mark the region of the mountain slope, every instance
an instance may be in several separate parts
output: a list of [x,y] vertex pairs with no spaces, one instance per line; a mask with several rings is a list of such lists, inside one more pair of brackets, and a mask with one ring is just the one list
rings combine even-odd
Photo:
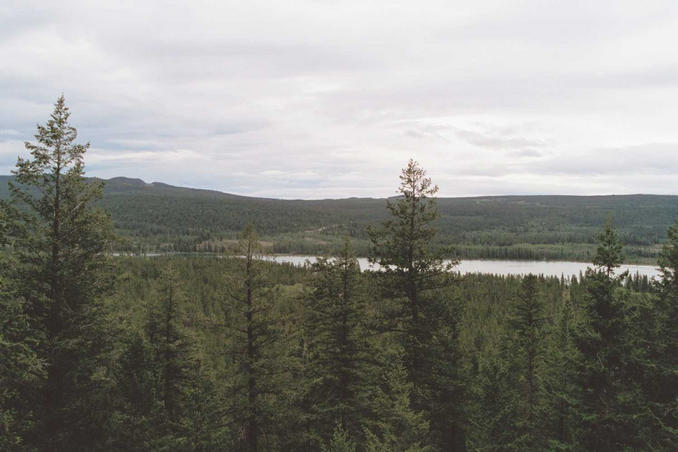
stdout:
[[[263,236],[274,245],[274,251],[297,252],[322,252],[332,247],[346,234],[353,236],[359,248],[365,250],[366,226],[380,222],[386,216],[385,199],[357,198],[326,200],[282,200],[241,196],[215,191],[177,187],[161,183],[146,183],[139,179],[117,177],[106,181],[105,195],[101,205],[110,211],[117,229],[138,244],[142,243],[151,248],[162,247],[189,251],[201,244],[234,238],[251,221]],[[513,248],[530,245],[544,250],[558,246],[565,258],[572,253],[563,250],[563,245],[582,250],[594,243],[596,233],[610,217],[632,255],[649,257],[654,255],[677,211],[678,196],[664,195],[621,195],[617,196],[506,196],[439,199],[441,243],[457,245],[463,255],[480,248]],[[0,198],[8,197],[7,184],[10,176],[0,176]],[[545,252],[540,254],[514,257],[555,257]]]

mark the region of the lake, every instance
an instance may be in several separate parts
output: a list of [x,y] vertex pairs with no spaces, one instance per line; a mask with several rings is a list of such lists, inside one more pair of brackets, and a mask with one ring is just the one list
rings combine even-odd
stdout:
[[[472,260],[468,259],[461,261],[456,268],[461,274],[476,273],[508,275],[542,274],[546,276],[568,277],[582,273],[593,264],[581,262],[557,261],[529,261],[507,260]],[[308,260],[312,262],[316,260],[315,256],[278,255],[274,256],[265,256],[264,259],[284,263],[289,263],[302,266]],[[659,276],[659,268],[649,265],[621,265],[621,271],[628,271],[632,274],[646,275],[651,278]],[[367,258],[358,258],[361,269],[370,268]]]

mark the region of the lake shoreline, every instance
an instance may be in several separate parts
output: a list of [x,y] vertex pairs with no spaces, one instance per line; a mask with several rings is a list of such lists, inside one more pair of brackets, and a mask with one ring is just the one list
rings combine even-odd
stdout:
[[[233,256],[233,253],[200,251],[186,252],[182,251],[160,252],[153,251],[153,252],[138,253],[130,252],[114,252],[110,254],[114,257],[149,257],[172,256],[202,256],[206,257],[215,256]],[[569,262],[587,264],[591,264],[591,260],[565,259],[542,259],[538,260],[532,259],[523,259],[515,258],[507,259],[485,258],[468,258],[460,257],[460,261],[468,260],[479,261],[506,262],[504,261],[531,262]],[[634,259],[632,258],[624,261],[624,265],[651,267],[657,266],[656,259]],[[266,253],[266,256],[283,257],[307,257],[311,255],[307,254],[286,253]],[[325,254],[318,254],[315,256],[324,257],[332,257],[331,253]],[[359,256],[358,259],[367,259],[367,256]],[[444,259],[451,259],[449,256]]]
[[[547,276],[564,277],[578,276],[585,273],[586,269],[593,266],[590,262],[571,261],[527,260],[513,259],[509,260],[493,259],[460,259],[454,270],[462,274],[470,274],[521,275],[534,274]],[[317,255],[271,254],[266,254],[261,256],[263,260],[284,264],[303,266],[308,261],[312,262],[323,256]],[[620,266],[620,272],[627,271],[631,274],[638,274],[651,278],[660,276],[657,265],[627,263]],[[117,256],[140,257],[182,256],[189,257],[235,257],[231,254],[221,253],[151,253],[131,255],[117,253]],[[369,262],[367,257],[357,257],[361,270],[376,269]]]

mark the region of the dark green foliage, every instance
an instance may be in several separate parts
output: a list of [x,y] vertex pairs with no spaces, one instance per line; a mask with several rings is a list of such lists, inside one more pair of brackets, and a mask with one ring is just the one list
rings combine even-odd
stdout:
[[659,313],[659,319],[646,331],[652,333],[648,339],[654,353],[650,357],[659,362],[652,367],[648,384],[648,397],[653,404],[653,412],[661,426],[661,433],[657,435],[665,446],[678,447],[678,355],[678,345],[678,315],[678,220],[668,229],[668,240],[661,252],[659,261],[662,277],[658,285],[658,302],[651,307]]
[[191,353],[187,335],[183,330],[184,317],[180,311],[182,306],[179,282],[173,268],[169,267],[161,274],[154,302],[149,307],[148,318],[145,330],[149,343],[152,361],[156,364],[153,373],[157,383],[159,400],[170,422],[176,422],[178,414],[181,410],[181,399],[190,373],[195,372],[195,366],[191,361]]
[[287,440],[283,426],[294,419],[285,419],[285,411],[280,409],[293,400],[292,388],[296,365],[291,348],[286,341],[292,338],[283,335],[287,315],[277,309],[283,308],[277,302],[281,291],[272,284],[264,270],[264,263],[259,259],[261,247],[253,227],[248,225],[240,238],[240,254],[243,259],[238,259],[239,269],[234,272],[223,309],[230,338],[230,348],[224,356],[225,360],[230,362],[231,369],[228,374],[231,396],[229,409],[232,419],[232,431],[241,432],[239,438],[235,438],[233,447],[238,450],[255,451],[279,448]]
[[379,354],[382,364],[376,381],[377,387],[373,397],[373,403],[377,414],[375,422],[370,427],[365,429],[366,442],[363,448],[369,452],[428,452],[432,450],[429,423],[422,411],[417,411],[411,408],[411,402],[413,386],[408,380],[408,374],[403,364],[402,355],[389,347]]
[[216,444],[224,444],[226,436],[223,417],[225,413],[222,400],[214,387],[214,382],[208,377],[209,367],[200,361],[197,334],[186,326],[191,322],[191,317],[187,311],[190,304],[180,285],[177,270],[171,265],[161,268],[149,287],[150,299],[146,302],[139,319],[143,335],[132,329],[123,345],[116,374],[119,408],[114,418],[113,446],[122,450],[210,450]]
[[448,286],[450,264],[444,264],[442,251],[431,246],[436,232],[432,224],[437,217],[437,208],[433,197],[438,189],[412,159],[400,175],[401,183],[399,191],[403,197],[386,204],[393,217],[386,219],[381,229],[374,229],[370,232],[373,245],[370,262],[379,265],[382,270],[379,274],[385,294],[397,300],[386,314],[391,329],[399,331],[405,355],[405,365],[415,392],[426,392],[425,382],[431,374],[431,362],[428,356],[432,339],[430,322],[435,320],[438,298],[430,292]]
[[342,427],[341,423],[338,423],[335,428],[331,438],[329,442],[326,446],[324,444],[321,448],[322,452],[355,452],[356,448],[355,443],[350,439],[350,435]]
[[[35,350],[37,343],[36,332],[31,328],[24,299],[19,296],[14,285],[15,281],[12,277],[14,265],[9,255],[2,253],[0,257],[0,402],[0,450],[19,450],[27,448],[26,435],[30,433],[34,425],[34,407],[26,401],[39,387],[39,383],[44,377],[44,362],[40,360]],[[7,226],[6,205],[4,210],[0,210],[0,245],[6,245]]]
[[610,277],[615,269],[621,265],[624,259],[622,253],[622,245],[616,233],[612,228],[611,223],[608,221],[603,232],[599,235],[599,244],[592,262],[597,267],[605,271],[606,275]]
[[522,281],[518,298],[514,301],[509,319],[509,326],[514,336],[514,345],[511,351],[516,365],[517,382],[521,390],[520,400],[517,404],[520,418],[516,423],[516,429],[519,437],[518,441],[521,450],[539,450],[544,447],[540,442],[541,434],[538,422],[539,415],[538,410],[540,402],[538,398],[540,391],[538,372],[542,363],[544,338],[543,326],[544,320],[543,301],[538,291],[537,277],[533,275],[527,275]]
[[15,225],[12,243],[17,262],[16,296],[23,301],[27,318],[36,338],[35,354],[45,365],[46,374],[31,402],[35,404],[36,424],[29,441],[39,447],[54,450],[92,450],[99,447],[107,419],[107,394],[110,382],[105,374],[113,339],[103,299],[111,287],[109,259],[106,255],[112,231],[108,216],[92,204],[101,197],[102,184],[84,180],[83,156],[89,146],[74,143],[78,132],[68,124],[69,113],[62,96],[55,105],[54,111],[45,125],[38,125],[37,144],[25,143],[31,158],[18,158],[15,183],[11,185],[11,199],[17,209],[10,209]]
[[579,393],[576,376],[576,364],[579,359],[574,343],[574,334],[575,324],[574,311],[569,291],[563,287],[563,297],[548,328],[541,389],[543,404],[540,411],[542,432],[548,447],[558,450],[568,450],[574,443],[573,408],[576,403]]
[[386,204],[392,216],[385,220],[381,229],[370,230],[370,235],[373,245],[370,261],[380,266],[379,279],[385,295],[393,299],[390,308],[384,311],[385,328],[394,333],[403,349],[405,366],[412,388],[411,407],[415,410],[425,410],[431,423],[431,436],[442,450],[459,450],[464,448],[461,411],[462,395],[459,385],[456,320],[454,303],[449,290],[452,282],[451,270],[455,263],[444,263],[445,250],[432,246],[436,233],[433,223],[438,217],[437,207],[433,197],[438,190],[415,161],[411,160],[400,176],[401,184],[398,192],[403,196]]
[[580,357],[577,377],[581,386],[581,399],[577,408],[579,424],[578,441],[583,447],[593,450],[616,450],[641,447],[642,439],[637,420],[639,416],[638,410],[642,403],[638,399],[641,395],[633,380],[633,319],[627,314],[628,294],[620,285],[625,275],[617,276],[613,272],[622,263],[621,246],[609,223],[600,237],[600,245],[593,261],[596,268],[587,270],[586,293],[584,300],[585,324],[581,327],[576,339],[576,343]]
[[[309,414],[310,430],[320,437],[321,444],[329,440],[331,435],[339,435],[337,442],[346,434],[356,440],[362,440],[364,427],[368,426],[371,415],[368,360],[372,360],[369,343],[365,340],[366,298],[358,262],[347,239],[341,254],[333,259],[320,258],[312,267],[311,291],[304,302],[304,339],[306,346],[305,376],[309,381],[308,391],[304,405]],[[333,432],[331,427],[335,424],[341,426]]]

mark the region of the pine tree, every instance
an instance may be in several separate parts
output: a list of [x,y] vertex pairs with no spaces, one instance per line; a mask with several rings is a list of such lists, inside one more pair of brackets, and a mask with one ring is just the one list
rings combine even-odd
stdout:
[[333,432],[332,436],[327,445],[323,445],[321,448],[322,452],[356,452],[356,447],[349,434],[342,426],[341,423],[337,423]]
[[333,432],[331,427],[339,422],[343,430],[355,440],[361,440],[365,416],[369,416],[369,401],[365,394],[368,385],[366,371],[369,344],[364,340],[365,298],[361,285],[359,264],[347,239],[340,255],[334,259],[320,258],[313,266],[312,290],[306,300],[304,308],[305,317],[303,325],[307,351],[307,361],[305,373],[310,382],[305,402],[312,414],[311,425],[312,431],[319,435],[323,442],[328,441]]
[[372,243],[371,263],[380,265],[382,271],[380,275],[386,294],[400,300],[386,320],[391,322],[390,328],[400,330],[405,353],[405,367],[413,384],[416,398],[426,390],[426,382],[430,376],[431,366],[428,352],[431,344],[431,326],[427,315],[432,301],[426,297],[432,289],[445,284],[448,265],[443,264],[443,256],[431,245],[436,233],[432,224],[437,217],[437,207],[433,198],[438,190],[415,161],[411,160],[400,176],[401,184],[399,190],[402,197],[394,201],[388,200],[387,207],[391,214],[390,218],[384,222],[382,228],[369,230]]
[[437,320],[437,324],[430,322],[436,327],[430,350],[432,357],[431,390],[432,398],[430,405],[430,422],[432,433],[432,443],[437,445],[441,450],[466,450],[465,426],[467,417],[466,407],[467,377],[459,341],[462,307],[456,295],[451,288],[437,290],[437,309],[431,312],[432,318]]
[[112,337],[103,298],[110,288],[113,280],[106,252],[112,235],[110,217],[93,205],[102,195],[102,183],[84,180],[84,156],[89,145],[76,144],[77,130],[68,123],[70,113],[61,95],[47,124],[37,126],[36,144],[25,142],[30,158],[19,158],[14,172],[16,183],[10,186],[12,201],[17,207],[15,220],[22,232],[15,237],[14,244],[18,262],[18,295],[25,299],[31,326],[39,333],[39,342],[35,349],[37,356],[46,364],[46,376],[35,401],[38,420],[32,441],[44,450],[92,450],[104,437],[103,427],[108,420],[106,367]]
[[410,406],[411,395],[413,386],[408,380],[407,373],[403,363],[402,355],[393,350],[385,349],[378,355],[382,361],[381,370],[373,397],[377,415],[376,421],[369,428],[365,428],[365,450],[369,452],[428,452],[432,451],[429,422],[421,411],[415,411]]
[[117,408],[110,428],[111,432],[111,447],[117,450],[139,451],[148,450],[150,445],[160,434],[154,429],[163,422],[155,422],[155,416],[158,410],[155,370],[151,349],[145,334],[141,331],[132,331],[122,342],[122,351],[117,361],[114,376],[116,384],[116,396]]
[[182,312],[184,294],[180,291],[178,277],[175,270],[170,266],[162,270],[156,291],[156,297],[150,303],[146,328],[152,359],[155,364],[154,377],[156,381],[157,395],[167,419],[172,423],[177,423],[181,416],[184,390],[188,383],[189,375],[196,369],[191,354],[190,341],[182,324],[185,317]]
[[573,432],[572,411],[579,393],[576,384],[576,364],[579,358],[574,345],[574,332],[575,328],[574,315],[571,298],[568,290],[566,290],[553,322],[549,327],[549,333],[547,337],[547,350],[545,354],[545,373],[542,388],[544,403],[542,418],[546,421],[544,434],[548,442],[548,447],[555,449],[564,449],[571,448],[573,444]]
[[582,391],[579,413],[581,428],[578,436],[581,446],[591,450],[616,450],[632,446],[635,440],[632,425],[625,415],[623,401],[626,396],[625,366],[629,351],[627,346],[626,325],[623,294],[619,291],[624,275],[615,275],[614,271],[622,262],[621,245],[616,234],[608,223],[599,238],[600,244],[593,260],[596,268],[586,270],[586,297],[584,309],[586,316],[586,323],[579,333],[576,342],[581,357],[579,373],[579,380]]
[[[444,257],[449,250],[435,245],[436,231],[434,223],[439,213],[434,197],[438,189],[417,162],[411,159],[400,175],[399,199],[386,202],[391,215],[380,228],[369,230],[372,246],[370,262],[380,265],[379,277],[386,296],[394,300],[393,308],[384,316],[385,329],[396,332],[404,352],[404,365],[412,386],[411,401],[414,411],[426,409],[433,428],[432,435],[442,450],[464,449],[462,417],[458,408],[463,405],[458,370],[450,367],[450,358],[457,356],[455,325],[447,325],[447,320],[455,322],[455,303],[450,291],[453,280],[451,272],[455,262],[445,262]],[[452,411],[440,412],[441,405],[436,406],[435,400],[446,399],[445,407],[453,407]]]
[[543,340],[544,306],[537,288],[538,278],[534,275],[527,275],[522,280],[519,295],[512,305],[512,310],[509,320],[511,330],[515,336],[514,359],[517,363],[518,379],[523,389],[520,403],[521,419],[519,423],[519,431],[522,436],[521,441],[523,450],[540,450],[539,433],[537,426],[537,413],[539,402],[537,398],[539,391],[537,371],[543,355],[541,348]]
[[603,231],[598,237],[599,244],[597,248],[596,253],[593,259],[593,264],[605,273],[608,278],[612,277],[613,271],[623,263],[622,245],[614,229],[612,227],[611,222],[609,218]]
[[516,421],[521,417],[518,408],[520,401],[516,390],[515,375],[515,370],[512,362],[507,358],[508,352],[504,347],[493,348],[484,351],[483,356],[479,357],[478,369],[473,381],[474,387],[474,412],[471,422],[473,426],[469,435],[469,450],[513,450],[518,449],[516,442]]
[[667,449],[678,448],[678,357],[676,351],[678,347],[678,294],[678,218],[668,231],[668,240],[663,246],[658,262],[661,273],[661,279],[658,285],[659,299],[657,310],[659,327],[652,344],[656,352],[658,368],[653,374],[652,382],[647,386],[651,388],[650,399],[655,405],[653,411],[662,424],[661,432],[657,432],[655,436],[663,438],[663,444]]
[[232,403],[230,410],[233,422],[232,431],[241,433],[234,441],[234,449],[252,452],[259,450],[272,450],[278,447],[284,422],[286,413],[285,409],[289,394],[289,385],[295,384],[290,375],[295,366],[289,356],[290,351],[279,329],[283,320],[281,316],[275,317],[275,301],[278,293],[266,280],[260,257],[261,245],[253,226],[249,224],[241,235],[239,244],[241,257],[238,263],[241,268],[234,276],[229,293],[228,304],[224,309],[227,314],[227,322],[232,334],[231,352],[225,359],[232,368]]

